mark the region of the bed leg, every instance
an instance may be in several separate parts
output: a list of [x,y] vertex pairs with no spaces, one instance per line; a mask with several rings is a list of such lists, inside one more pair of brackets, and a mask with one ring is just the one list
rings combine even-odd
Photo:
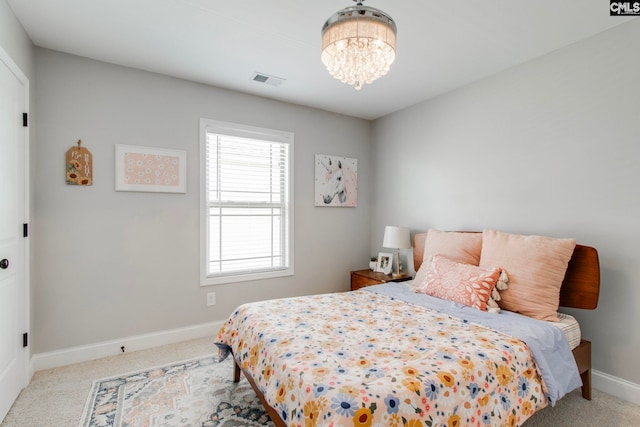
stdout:
[[237,383],[238,382],[240,381],[241,370],[239,366],[237,361],[234,358],[234,367],[233,382]]
[[586,340],[582,340],[579,346],[573,350],[574,357],[582,380],[582,395],[584,399],[591,400],[592,396],[591,395],[591,342]]
[[588,400],[592,400],[591,391],[591,369],[588,369],[588,370],[582,373],[581,374],[581,378],[583,383],[582,388],[582,396],[583,398]]

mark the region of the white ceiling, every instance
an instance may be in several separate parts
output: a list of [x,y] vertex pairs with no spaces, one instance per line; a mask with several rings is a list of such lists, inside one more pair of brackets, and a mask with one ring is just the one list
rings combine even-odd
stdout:
[[[348,0],[226,0],[8,0],[9,4],[35,44],[42,47],[248,93],[368,119],[375,119],[568,45],[628,21],[631,17],[609,17],[608,2],[601,0],[482,0],[455,1],[433,0],[369,0],[364,4],[385,11],[396,21],[398,27],[397,58],[388,75],[359,91],[330,77],[320,60],[320,31],[323,24],[334,12],[354,4]],[[279,88],[251,80],[255,71],[287,79]]]

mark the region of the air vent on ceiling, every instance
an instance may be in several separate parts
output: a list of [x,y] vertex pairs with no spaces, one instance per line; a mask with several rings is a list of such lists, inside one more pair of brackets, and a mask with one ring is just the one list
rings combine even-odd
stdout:
[[264,83],[273,86],[277,87],[287,80],[285,79],[269,75],[263,73],[255,72],[251,78],[251,80],[261,83]]

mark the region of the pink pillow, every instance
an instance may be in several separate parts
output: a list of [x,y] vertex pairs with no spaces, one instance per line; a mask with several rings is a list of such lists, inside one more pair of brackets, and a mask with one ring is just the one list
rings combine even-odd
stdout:
[[426,285],[416,291],[440,298],[460,303],[480,310],[487,311],[487,303],[498,280],[501,272],[501,268],[484,268],[468,264],[460,263],[436,254],[432,259],[426,278]]
[[539,236],[527,236],[504,233],[493,230],[484,230],[480,266],[485,267],[498,265],[506,271],[509,277],[509,288],[500,293],[501,299],[498,303],[502,309],[513,311],[536,319],[552,321],[559,321],[557,314],[559,303],[560,288],[564,279],[568,263],[572,256],[576,243],[574,239],[561,239]]
[[424,281],[429,268],[429,264],[434,255],[441,255],[457,262],[479,266],[482,244],[482,233],[447,232],[431,229],[429,229],[426,237],[423,258],[423,263],[416,273],[414,283],[416,287],[424,286]]

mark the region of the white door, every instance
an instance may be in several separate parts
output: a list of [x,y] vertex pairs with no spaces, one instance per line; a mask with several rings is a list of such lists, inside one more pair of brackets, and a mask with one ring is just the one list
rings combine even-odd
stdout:
[[23,227],[25,204],[25,132],[22,121],[25,101],[25,87],[11,70],[3,55],[0,58],[0,421],[3,419],[25,384],[26,376],[26,360],[22,337],[25,330],[26,318],[25,245]]

